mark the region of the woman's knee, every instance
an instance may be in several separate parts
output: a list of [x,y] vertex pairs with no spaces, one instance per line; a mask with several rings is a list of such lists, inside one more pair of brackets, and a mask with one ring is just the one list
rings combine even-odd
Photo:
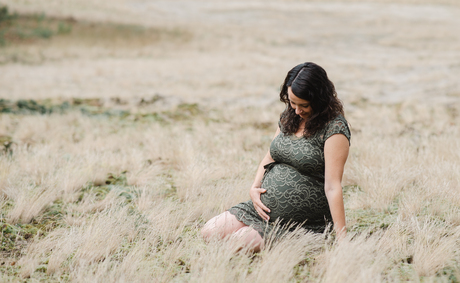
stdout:
[[212,218],[205,224],[201,230],[201,234],[205,239],[209,239],[213,236],[217,236],[223,238],[228,235],[239,230],[241,228],[246,226],[245,224],[237,220],[235,216],[227,211],[223,213],[216,216]]
[[201,231],[200,231],[203,238],[208,239],[212,236],[213,232],[213,228],[215,227],[215,217],[211,219],[202,227]]
[[241,244],[250,248],[256,252],[260,251],[264,246],[264,241],[260,234],[254,228],[247,226],[240,229],[235,233],[234,232],[233,238],[241,243]]

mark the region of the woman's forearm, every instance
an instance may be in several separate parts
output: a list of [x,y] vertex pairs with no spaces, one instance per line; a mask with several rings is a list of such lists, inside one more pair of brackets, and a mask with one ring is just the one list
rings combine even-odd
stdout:
[[252,185],[253,188],[260,188],[262,179],[265,172],[264,166],[269,163],[274,162],[269,153],[267,153],[260,163],[256,174],[255,179]]
[[326,186],[325,190],[329,205],[334,225],[334,228],[336,232],[337,236],[341,237],[346,234],[346,224],[344,204],[343,199],[342,188],[340,184],[336,184],[332,186]]
[[[260,163],[256,174],[255,179],[251,187],[254,188],[260,188],[262,179],[265,172],[265,170],[264,166],[269,163],[274,162],[274,160],[271,156],[270,154],[270,150],[268,150],[268,151]],[[278,127],[273,138],[273,139],[278,135],[280,134],[280,128]]]
[[270,218],[268,214],[266,214],[270,212],[270,209],[264,205],[261,201],[261,194],[266,192],[265,188],[261,188],[261,183],[265,170],[264,166],[269,163],[274,161],[271,157],[269,151],[259,165],[254,182],[249,191],[249,194],[254,206],[254,208],[263,220],[268,221]]
[[344,166],[348,156],[349,148],[349,142],[346,136],[341,134],[336,134],[327,139],[324,147],[325,169],[325,191],[333,220],[335,230],[339,239],[343,238],[346,234],[346,226],[345,213],[341,183],[344,169]]
[[[270,209],[264,205],[261,201],[261,195],[267,191],[263,188],[261,188],[261,184],[265,170],[264,166],[269,163],[274,162],[274,161],[270,154],[270,151],[268,151],[260,163],[257,171],[255,179],[249,191],[250,197],[255,209],[259,215],[263,220],[268,221],[270,218],[268,214],[266,214],[270,212]],[[279,126],[275,134],[275,138],[280,132]]]

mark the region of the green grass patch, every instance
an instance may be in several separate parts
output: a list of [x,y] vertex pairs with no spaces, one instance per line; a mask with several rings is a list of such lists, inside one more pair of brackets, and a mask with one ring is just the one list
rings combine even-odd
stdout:
[[442,278],[448,278],[448,282],[457,283],[459,283],[460,281],[460,270],[457,264],[457,267],[451,266],[443,268],[443,269],[436,273],[436,276]]
[[356,210],[350,210],[346,212],[348,220],[349,226],[348,230],[351,232],[362,232],[373,233],[380,230],[384,230],[388,228],[391,224],[395,222],[397,217],[397,210],[388,210],[384,211],[371,209],[358,209]]
[[[0,251],[8,254],[12,256],[20,252],[23,247],[28,243],[28,241],[37,236],[40,237],[46,236],[49,232],[63,225],[62,221],[61,221],[64,214],[64,205],[61,200],[57,200],[47,207],[43,213],[38,217],[33,219],[30,223],[26,224],[19,223],[17,224],[11,224],[6,221],[3,214],[0,220],[0,227],[1,231],[0,238]],[[2,210],[2,214],[7,212],[8,208],[5,206]]]
[[[119,108],[109,108],[104,106],[103,102],[99,99],[86,99],[74,98],[74,99],[63,101],[47,99],[43,100],[16,100],[0,99],[0,114],[3,113],[17,115],[35,115],[58,114],[64,114],[73,111],[79,111],[85,115],[89,116],[112,117],[125,118],[130,117],[136,122],[159,122],[165,124],[179,121],[185,123],[192,122],[192,118],[203,118],[208,121],[207,114],[202,110],[198,104],[194,103],[183,103],[172,109],[162,111],[141,113]],[[4,144],[3,149],[0,145],[0,149],[7,150]],[[142,107],[142,102],[137,106]],[[4,141],[0,137],[0,142]]]
[[71,105],[70,103],[66,101],[61,103],[56,103],[49,100],[44,100],[40,101],[34,100],[19,100],[15,101],[6,99],[0,99],[0,113],[6,113],[24,115],[37,114],[41,114],[62,113],[69,109]]
[[10,13],[7,7],[5,6],[0,7],[0,44],[3,45],[23,43],[29,43],[43,39],[49,39],[56,35],[71,33],[73,22],[71,19],[62,19],[48,18],[43,14],[23,15],[19,15],[15,13]]
[[127,171],[124,171],[119,174],[115,174],[109,173],[106,180],[101,183],[90,183],[82,189],[78,201],[82,201],[85,194],[90,193],[95,194],[97,200],[102,200],[112,191],[116,193],[118,197],[124,197],[127,203],[131,202],[136,196],[137,194],[133,187],[129,186],[127,180],[126,175]]
[[38,14],[23,14],[11,13],[7,6],[0,6],[0,46],[16,45],[21,44],[29,44],[41,41],[47,41],[54,38],[65,38],[66,42],[73,44],[97,45],[101,44],[120,47],[125,46],[131,46],[148,45],[163,40],[179,40],[181,41],[190,39],[190,33],[180,29],[174,28],[155,28],[132,25],[108,23],[96,23],[83,21],[79,21],[71,17],[65,18],[48,17],[44,13]]
[[10,136],[4,135],[0,135],[0,154],[2,153],[11,156],[13,151],[12,152],[12,147],[14,143],[12,137]]

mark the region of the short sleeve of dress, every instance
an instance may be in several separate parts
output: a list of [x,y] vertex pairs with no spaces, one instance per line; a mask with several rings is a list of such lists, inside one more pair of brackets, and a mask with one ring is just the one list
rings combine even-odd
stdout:
[[326,126],[326,129],[323,138],[323,142],[324,142],[330,137],[333,135],[338,134],[343,134],[348,140],[350,144],[351,137],[351,133],[349,128],[348,123],[342,115],[339,115]]

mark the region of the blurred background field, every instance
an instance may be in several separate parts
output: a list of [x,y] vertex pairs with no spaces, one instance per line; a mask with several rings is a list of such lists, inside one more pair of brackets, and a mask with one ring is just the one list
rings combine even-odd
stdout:
[[[233,282],[237,281],[274,282],[458,282],[460,278],[460,91],[460,3],[452,0],[306,1],[296,0],[240,1],[201,0],[137,1],[52,1],[0,0],[0,228],[0,268],[2,281],[143,282]],[[259,254],[233,253],[230,242],[204,244],[198,231],[209,218],[246,199],[258,163],[268,148],[283,106],[278,100],[279,87],[290,67],[307,60],[325,67],[343,102],[352,131],[352,144],[343,182],[349,235],[339,246],[333,236],[293,235]]]

